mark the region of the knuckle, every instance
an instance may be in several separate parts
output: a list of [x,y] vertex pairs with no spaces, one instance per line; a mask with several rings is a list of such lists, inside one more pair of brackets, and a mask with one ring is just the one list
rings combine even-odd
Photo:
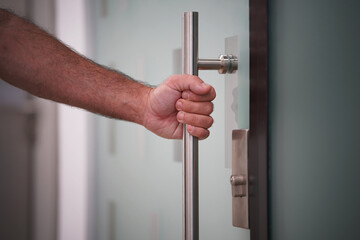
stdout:
[[209,130],[205,130],[205,138],[209,137],[210,133],[210,131]]
[[214,88],[212,88],[212,96],[214,100],[216,97],[216,92]]
[[209,114],[213,112],[213,103],[211,102],[210,101],[207,105],[207,113]]
[[197,94],[196,96],[193,92],[189,91],[189,96],[188,94],[189,98],[187,98],[191,101],[197,101]]
[[182,98],[187,100],[191,99],[191,95],[190,97],[191,93],[191,92],[187,90],[186,90],[182,92]]
[[213,123],[213,119],[209,116],[207,117],[203,116],[205,117],[199,118],[199,125],[203,127],[207,128],[211,127]]
[[199,111],[199,107],[196,103],[189,101],[187,103],[187,110],[188,112],[197,113]]
[[192,114],[188,114],[188,122],[192,125],[198,125],[196,124],[198,121],[198,117],[196,115]]
[[210,132],[209,131],[205,129],[201,129],[201,135],[198,137],[201,139],[206,139],[210,134]]
[[212,117],[209,116],[207,122],[208,120],[208,126],[211,127],[212,126],[214,121]]
[[197,112],[201,114],[202,113],[205,111],[206,111],[207,107],[200,103],[198,103],[197,106]]
[[204,116],[192,114],[185,114],[185,123],[200,127],[208,128],[211,127],[214,121],[212,117],[208,116]]
[[167,84],[175,82],[178,78],[180,76],[176,75],[173,75],[169,76],[169,77],[165,79],[164,83]]

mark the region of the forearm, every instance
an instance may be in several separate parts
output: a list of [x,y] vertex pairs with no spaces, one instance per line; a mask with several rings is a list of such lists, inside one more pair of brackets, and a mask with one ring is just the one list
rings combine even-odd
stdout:
[[131,121],[141,124],[143,123],[143,118],[144,108],[150,88],[129,79],[124,76],[113,71],[108,70],[88,60],[77,54],[62,44],[54,38],[32,24],[5,11],[0,9],[0,78],[37,96],[89,110],[103,115]]

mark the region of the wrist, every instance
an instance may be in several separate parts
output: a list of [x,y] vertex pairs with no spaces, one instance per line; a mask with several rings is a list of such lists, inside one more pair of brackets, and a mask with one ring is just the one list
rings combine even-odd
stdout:
[[147,116],[150,108],[151,108],[150,104],[150,100],[151,94],[154,89],[154,88],[144,85],[143,86],[138,96],[139,101],[138,108],[138,118],[135,122],[145,127],[146,127],[147,120]]
[[131,80],[127,80],[126,89],[121,89],[117,96],[120,98],[116,100],[120,105],[118,106],[119,114],[116,118],[136,123],[145,126],[146,118],[146,114],[148,110],[149,104],[150,93],[153,89],[138,82]]

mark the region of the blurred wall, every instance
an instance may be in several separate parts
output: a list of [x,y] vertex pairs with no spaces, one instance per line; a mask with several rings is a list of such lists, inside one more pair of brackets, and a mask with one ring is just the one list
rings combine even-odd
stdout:
[[[88,212],[89,192],[91,188],[89,185],[89,164],[91,156],[90,149],[90,142],[92,138],[89,122],[90,113],[80,109],[60,104],[58,109],[59,149],[59,171],[58,226],[58,240],[67,240],[71,239],[82,240],[88,239],[88,226],[89,216]],[[89,39],[87,33],[89,22],[87,18],[87,4],[90,2],[86,0],[56,0],[56,37],[73,49],[88,57],[88,43]]]
[[359,201],[360,202],[359,176],[360,162],[359,140],[360,132],[360,85],[359,76],[360,30],[358,26],[360,19],[360,1],[320,0],[316,1],[274,0],[269,3],[269,22],[270,102],[270,184],[270,239],[277,240],[340,240],[360,239],[360,229],[358,225],[360,217]]
[[[57,125],[56,104],[52,102],[31,96],[27,93],[12,86],[3,81],[0,81],[0,185],[0,193],[1,197],[0,206],[1,213],[0,220],[1,224],[0,239],[26,239],[47,240],[56,239],[57,193]],[[18,15],[29,19],[50,33],[54,33],[55,27],[54,0],[0,0],[0,7],[9,9]]]

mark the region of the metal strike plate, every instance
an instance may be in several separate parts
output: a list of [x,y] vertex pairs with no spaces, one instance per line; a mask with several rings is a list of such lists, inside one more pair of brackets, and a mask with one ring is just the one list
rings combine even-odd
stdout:
[[232,220],[233,226],[243,228],[249,229],[249,223],[248,192],[248,170],[247,172],[248,164],[248,129],[242,129],[238,130],[232,130],[232,176],[230,177],[230,181],[232,189]]

